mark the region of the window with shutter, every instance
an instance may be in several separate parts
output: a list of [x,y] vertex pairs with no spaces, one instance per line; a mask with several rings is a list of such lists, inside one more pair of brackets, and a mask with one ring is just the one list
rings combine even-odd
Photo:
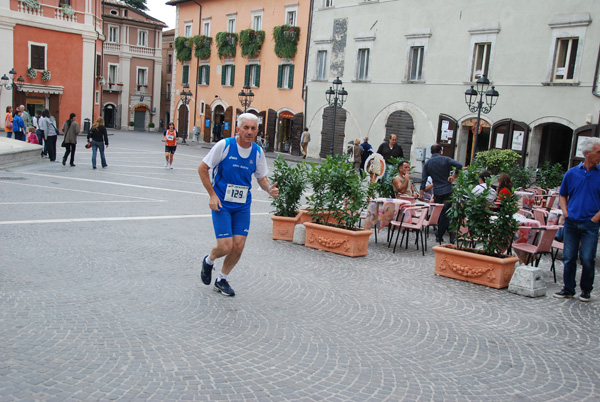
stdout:
[[45,53],[46,47],[32,44],[30,47],[31,63],[31,67],[35,69],[46,70],[45,61]]
[[189,65],[184,65],[182,68],[182,84],[187,84],[189,79]]
[[259,87],[260,85],[260,74],[261,66],[259,65],[255,65],[254,68],[254,87]]
[[277,88],[281,89],[282,87],[283,66],[284,65],[279,65],[278,68],[277,86]]

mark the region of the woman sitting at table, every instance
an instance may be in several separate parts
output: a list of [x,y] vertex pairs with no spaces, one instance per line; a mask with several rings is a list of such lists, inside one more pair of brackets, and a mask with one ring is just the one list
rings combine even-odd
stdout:
[[402,161],[398,167],[399,173],[394,178],[392,182],[397,197],[402,195],[414,197],[418,197],[418,194],[410,178],[410,163],[407,161]]
[[509,175],[505,173],[503,173],[499,176],[498,180],[497,195],[498,197],[496,201],[498,203],[503,199],[513,194],[513,184]]

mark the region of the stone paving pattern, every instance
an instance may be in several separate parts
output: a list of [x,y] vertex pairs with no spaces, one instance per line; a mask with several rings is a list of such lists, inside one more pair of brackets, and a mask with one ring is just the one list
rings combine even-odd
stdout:
[[424,257],[411,245],[394,253],[372,235],[367,257],[353,259],[307,248],[291,243],[271,240],[270,206],[266,192],[255,189],[251,230],[243,257],[229,278],[237,296],[228,299],[200,282],[200,261],[214,243],[208,198],[195,169],[209,149],[198,144],[178,147],[173,170],[165,169],[161,134],[116,132],[111,137],[107,153],[108,169],[91,170],[90,151],[78,144],[75,168],[51,162],[0,171],[0,401],[192,400],[218,401],[600,401],[600,293],[594,291],[592,303],[551,298],[551,294],[561,288],[562,264],[558,263],[559,284],[553,284],[547,257],[540,262],[548,288],[547,296],[534,299],[433,275],[434,254],[430,249]]

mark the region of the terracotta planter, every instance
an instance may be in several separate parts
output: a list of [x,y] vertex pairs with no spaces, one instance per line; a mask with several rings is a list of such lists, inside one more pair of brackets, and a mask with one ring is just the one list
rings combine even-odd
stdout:
[[440,245],[432,247],[435,253],[435,274],[447,277],[471,282],[499,289],[508,287],[510,281],[515,269],[515,264],[519,259],[513,256],[499,257],[488,256],[483,254],[456,249],[456,247],[451,245]]
[[310,222],[304,223],[306,230],[306,239],[305,246],[352,257],[364,256],[367,255],[369,238],[373,231],[363,229],[351,230],[322,225]]
[[271,215],[271,219],[273,220],[273,225],[272,240],[281,240],[292,241],[295,227],[298,222],[298,215],[294,217],[287,217]]
[[298,220],[297,224],[303,224],[306,222],[312,222],[312,219],[309,211],[304,209],[300,209],[298,212],[297,218]]

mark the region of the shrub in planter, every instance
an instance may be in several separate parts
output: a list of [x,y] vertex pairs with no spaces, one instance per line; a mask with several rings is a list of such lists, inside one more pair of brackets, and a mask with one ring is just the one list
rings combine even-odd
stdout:
[[537,183],[541,188],[548,189],[559,187],[562,181],[564,174],[564,170],[561,164],[557,163],[551,166],[550,162],[546,161],[539,170],[537,174]]
[[493,174],[496,175],[500,173],[506,173],[510,174],[521,157],[519,154],[514,151],[507,149],[493,149],[488,151],[478,152],[474,158],[473,165],[478,168],[484,168],[488,170]]
[[202,59],[208,59],[211,55],[211,50],[212,38],[208,36],[201,35],[197,35],[192,38],[193,40],[195,49],[194,52],[195,57]]
[[238,40],[238,33],[219,32],[215,36],[218,53],[219,58],[230,57],[236,57],[236,48]]
[[274,50],[276,55],[281,58],[294,58],[297,52],[297,45],[300,34],[300,28],[288,25],[281,25],[273,28],[273,38],[275,42],[275,46]]
[[269,180],[271,184],[276,182],[279,189],[279,193],[278,197],[271,200],[271,205],[276,209],[272,212],[277,216],[294,217],[297,215],[300,205],[300,201],[307,184],[307,165],[302,163],[292,167],[286,161],[281,154],[274,161],[274,168],[273,173]]
[[182,37],[177,37],[174,42],[176,51],[176,56],[177,60],[183,62],[191,60],[192,51],[192,47],[190,38]]
[[148,124],[148,128],[154,128],[155,126],[156,125],[152,122],[149,122]]
[[258,56],[261,50],[265,37],[265,32],[261,30],[257,31],[250,29],[240,31],[240,44],[242,52],[242,57],[249,57],[253,58]]

